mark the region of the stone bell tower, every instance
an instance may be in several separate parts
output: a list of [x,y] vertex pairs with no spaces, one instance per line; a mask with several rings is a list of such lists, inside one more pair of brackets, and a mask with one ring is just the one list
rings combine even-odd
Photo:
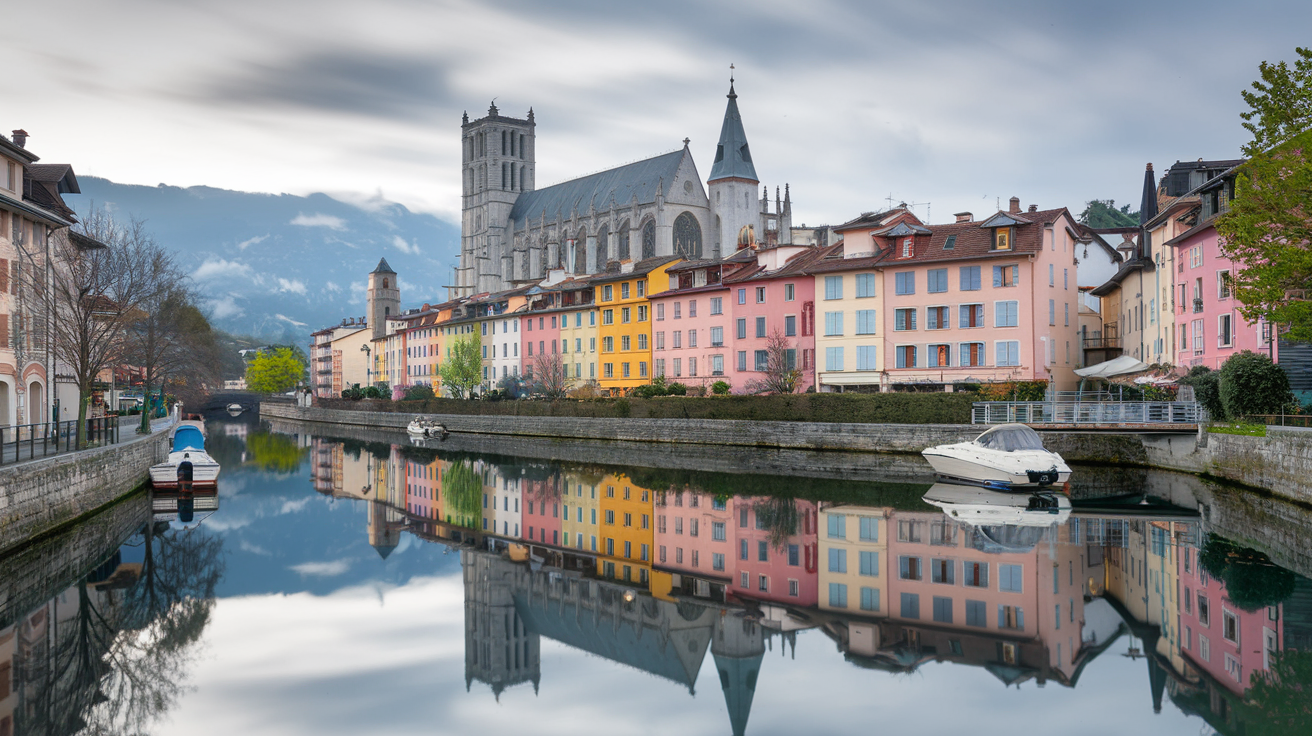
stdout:
[[502,116],[495,104],[491,104],[485,117],[471,121],[466,113],[462,120],[462,231],[460,261],[450,293],[452,298],[505,289],[515,276],[504,272],[509,264],[512,244],[508,240],[511,235],[507,230],[510,212],[521,193],[534,190],[535,181],[535,123],[532,108],[525,119]]
[[400,292],[397,274],[392,270],[383,257],[376,268],[368,275],[367,301],[369,325],[372,329],[373,339],[386,337],[386,318],[400,314]]

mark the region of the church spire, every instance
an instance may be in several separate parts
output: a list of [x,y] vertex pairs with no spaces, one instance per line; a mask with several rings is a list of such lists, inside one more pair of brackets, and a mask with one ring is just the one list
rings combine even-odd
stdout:
[[1141,225],[1145,224],[1158,214],[1157,197],[1157,188],[1152,164],[1148,163],[1146,167],[1139,217]]
[[708,181],[730,178],[744,179],[754,183],[759,182],[752,160],[737,104],[737,97],[734,87],[733,76],[727,97],[728,101],[715,157]]

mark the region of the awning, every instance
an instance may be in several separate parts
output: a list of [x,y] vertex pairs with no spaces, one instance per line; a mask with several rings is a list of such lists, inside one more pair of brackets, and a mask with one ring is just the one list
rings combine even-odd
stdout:
[[1137,359],[1127,355],[1122,355],[1114,359],[1073,371],[1082,378],[1101,378],[1105,379],[1124,374],[1137,373],[1149,370],[1150,366]]

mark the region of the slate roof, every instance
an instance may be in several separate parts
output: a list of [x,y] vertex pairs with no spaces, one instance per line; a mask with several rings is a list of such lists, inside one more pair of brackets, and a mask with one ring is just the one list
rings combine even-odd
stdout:
[[515,230],[524,228],[526,221],[538,221],[544,213],[548,222],[569,219],[573,212],[586,213],[591,206],[600,211],[608,208],[612,200],[618,205],[627,204],[635,198],[639,204],[653,203],[663,183],[662,195],[668,195],[687,148],[650,158],[522,194],[516,200],[510,214],[510,223]]
[[391,269],[390,265],[386,262],[385,258],[381,258],[379,263],[372,273],[388,273],[395,274],[396,272]]
[[736,101],[737,96],[731,83],[726,109],[714,162],[707,182],[728,178],[740,178],[756,182],[760,181],[755,171],[741,118]]
[[658,256],[633,263],[633,269],[628,272],[612,272],[608,271],[595,274],[589,278],[594,283],[601,283],[621,281],[647,274],[665,264],[681,260],[682,256]]

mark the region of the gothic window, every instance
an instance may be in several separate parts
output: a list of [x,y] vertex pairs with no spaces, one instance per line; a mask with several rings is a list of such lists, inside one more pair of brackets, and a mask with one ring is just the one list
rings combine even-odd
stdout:
[[620,260],[626,260],[631,257],[630,250],[630,223],[626,220],[621,223],[617,232],[617,258]]
[[524,151],[525,137],[522,133],[519,136],[519,151],[518,155],[522,160],[524,157]]
[[655,254],[656,227],[653,220],[648,220],[644,225],[642,229],[642,259],[653,258]]
[[608,227],[603,224],[598,233],[596,243],[596,268],[599,272],[605,270],[605,265],[609,259],[608,249],[609,231]]
[[510,188],[510,185],[508,173],[508,164],[503,161],[501,169],[501,188],[506,189]]
[[382,284],[382,288],[386,289],[389,288],[389,279],[385,277]]
[[574,246],[575,259],[574,270],[575,274],[586,274],[586,230],[581,228],[578,233]]
[[524,174],[525,168],[522,164],[520,167],[519,165],[518,188],[522,191],[524,188]]
[[501,154],[506,156],[507,152],[507,131],[503,130],[501,132]]
[[688,212],[684,212],[677,217],[674,224],[674,254],[690,258],[700,258],[702,253],[702,235],[700,225],[692,214]]

